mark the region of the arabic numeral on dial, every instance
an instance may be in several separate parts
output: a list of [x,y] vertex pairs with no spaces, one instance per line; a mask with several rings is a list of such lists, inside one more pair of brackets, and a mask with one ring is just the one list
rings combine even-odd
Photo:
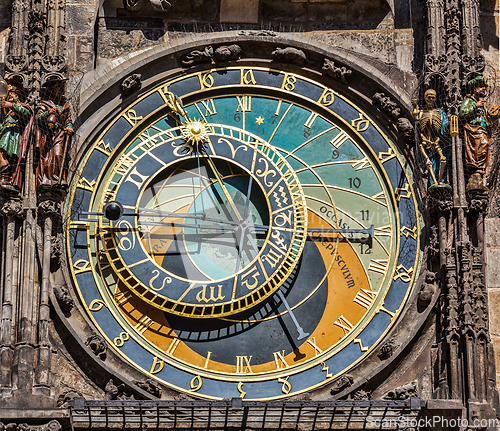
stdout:
[[360,254],[371,254],[371,246],[368,244],[366,244],[360,243]]
[[118,234],[122,236],[119,241],[118,245],[121,250],[126,251],[130,250],[130,249],[134,248],[135,244],[135,236],[131,235],[130,239],[128,235],[132,233],[133,227],[129,222],[125,220],[121,220],[117,225],[118,230]]
[[304,133],[303,135],[305,139],[306,137],[306,139],[310,137],[311,133],[310,129],[306,127],[304,127]]
[[357,177],[353,178],[349,178],[348,181],[349,179],[350,188],[352,189],[353,187],[357,189],[361,186],[361,179]]
[[113,341],[114,345],[117,347],[121,347],[123,346],[125,341],[127,341],[130,337],[128,333],[126,332],[121,332],[118,337],[116,337]]
[[332,154],[332,158],[335,159],[337,159],[338,158],[340,154],[338,150],[333,150]]
[[369,219],[369,210],[362,210],[360,211],[362,218],[362,220],[365,221],[365,220],[368,221]]
[[234,121],[239,122],[241,121],[241,115],[238,111],[234,116],[234,118],[233,116]]

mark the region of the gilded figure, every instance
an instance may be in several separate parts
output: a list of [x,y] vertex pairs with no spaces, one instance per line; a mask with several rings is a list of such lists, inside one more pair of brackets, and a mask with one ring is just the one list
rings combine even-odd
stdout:
[[468,94],[462,102],[459,114],[460,119],[465,123],[464,130],[465,163],[469,179],[467,189],[486,189],[484,182],[484,174],[489,164],[491,139],[490,134],[490,128],[494,120],[498,119],[500,106],[492,107],[488,109],[486,100],[488,83],[485,77],[479,75],[472,79],[468,83],[468,87],[472,94]]
[[67,180],[66,163],[69,158],[69,140],[74,131],[71,114],[70,105],[66,100],[63,80],[53,83],[49,83],[47,90],[50,90],[51,98],[42,101],[37,111],[36,118],[37,122],[36,139],[36,148],[40,151],[40,156],[36,174],[38,188],[46,188],[57,187],[65,189],[68,187]]
[[434,89],[428,89],[423,96],[428,109],[418,109],[416,98],[412,100],[413,108],[413,114],[418,120],[420,127],[420,138],[421,136],[420,148],[424,158],[429,175],[431,186],[446,185],[447,175],[449,157],[449,145],[447,145],[449,124],[448,118],[445,112],[439,108],[435,108],[436,92]]
[[0,128],[0,187],[5,190],[16,191],[20,190],[23,182],[23,167],[29,142],[34,117],[32,108],[20,102],[21,92],[17,86],[8,85],[8,90],[6,96],[0,100],[0,105],[2,122]]

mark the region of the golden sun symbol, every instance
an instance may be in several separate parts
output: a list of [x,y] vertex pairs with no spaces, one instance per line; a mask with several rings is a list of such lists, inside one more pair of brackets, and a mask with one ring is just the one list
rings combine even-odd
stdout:
[[203,122],[196,120],[192,121],[188,121],[181,130],[183,136],[189,144],[196,146],[200,145],[208,139],[209,134],[205,125]]

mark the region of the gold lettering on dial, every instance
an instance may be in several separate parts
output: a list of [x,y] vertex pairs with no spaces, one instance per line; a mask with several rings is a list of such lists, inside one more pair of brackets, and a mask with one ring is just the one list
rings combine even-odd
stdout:
[[375,228],[374,229],[374,234],[377,236],[390,236],[391,234],[391,227],[390,225],[387,225]]
[[251,368],[250,362],[253,356],[236,356],[236,373],[238,374],[251,373],[253,372]]
[[126,332],[121,332],[118,337],[116,337],[113,341],[114,345],[117,347],[122,347],[125,342],[125,341],[129,340],[130,337],[128,333]]
[[415,239],[417,238],[417,234],[416,233],[417,228],[415,225],[413,229],[409,229],[408,227],[404,226],[403,226],[400,231],[400,233],[401,235],[407,237],[405,238],[412,237],[410,238]]
[[397,202],[399,202],[401,198],[410,198],[412,194],[411,190],[409,188],[409,183],[406,183],[404,187],[401,188],[401,187],[396,188],[395,193],[395,197]]
[[251,96],[236,96],[238,102],[238,106],[236,110],[237,112],[241,110],[241,112],[250,112],[251,110]]
[[340,146],[350,137],[342,130],[340,130],[338,134],[330,141],[330,144],[336,148],[336,149],[340,148]]
[[138,172],[137,167],[135,167],[129,175],[125,182],[130,182],[135,185],[136,185],[138,189],[142,189],[141,188],[144,183],[149,177],[148,175],[143,175]]
[[356,337],[353,341],[353,344],[358,344],[360,346],[360,350],[363,352],[364,352],[368,351],[369,347],[367,346],[363,346],[361,339],[357,338]]
[[372,304],[376,296],[376,293],[366,289],[360,289],[357,293],[353,301],[354,302],[360,305],[366,309],[368,309]]
[[75,275],[91,270],[91,267],[90,262],[83,259],[80,259],[75,262],[74,262],[73,266],[75,270]]
[[386,152],[379,152],[378,157],[382,164],[390,160],[396,156],[392,148],[388,148],[388,151]]
[[163,369],[164,365],[164,361],[155,357],[154,357],[152,366],[150,370],[151,375],[152,374],[155,374],[159,372]]
[[334,375],[333,374],[329,372],[329,368],[330,367],[326,366],[325,362],[323,362],[320,364],[324,367],[322,367],[322,371],[325,371],[326,373],[326,378],[330,378]]
[[205,108],[205,112],[204,116],[210,115],[211,116],[217,114],[217,111],[213,99],[208,99],[200,102],[203,106]]
[[104,140],[101,139],[96,145],[95,148],[100,151],[106,155],[108,155],[111,153],[112,149],[110,145],[109,144],[105,144]]
[[232,154],[232,158],[234,159],[236,154],[239,149],[243,149],[244,151],[248,151],[248,147],[246,145],[242,145],[238,146],[235,150],[233,144],[228,140],[224,138],[219,138],[218,143],[225,143],[228,145],[230,149]]
[[204,366],[203,368],[208,369],[208,365],[210,360],[210,357],[212,353],[211,351],[207,351],[207,355]]
[[172,282],[172,281],[171,277],[165,276],[162,283],[162,286],[158,288],[153,286],[153,282],[159,277],[159,273],[160,273],[158,269],[156,269],[152,271],[152,275],[153,274],[157,273],[150,279],[149,283],[149,287],[154,290],[156,291],[160,291],[164,288],[166,283],[168,284]]
[[395,281],[400,278],[403,282],[408,283],[409,283],[411,279],[411,275],[413,271],[413,268],[409,268],[403,267],[405,266],[401,264],[396,267],[396,273],[393,279]]
[[211,88],[214,84],[214,80],[213,76],[209,73],[201,74],[203,73],[198,73],[198,76],[200,85],[200,89]]
[[315,120],[318,116],[318,114],[312,112],[304,124],[304,128],[305,127],[310,129],[312,126]]
[[270,249],[267,254],[262,256],[262,260],[267,262],[272,268],[275,268],[277,264],[278,264],[281,257],[282,256],[272,249]]
[[240,398],[244,399],[243,398],[245,397],[246,393],[242,388],[244,383],[240,381],[239,383],[238,381],[237,389],[240,394]]
[[253,70],[249,70],[245,71],[244,69],[240,69],[240,85],[248,85],[252,84],[255,85],[256,83],[255,76],[254,78]]
[[364,118],[362,113],[359,113],[359,117],[358,118],[351,121],[351,126],[355,127],[358,132],[362,132],[366,130],[369,126],[370,125],[369,120],[365,119]]
[[143,119],[143,116],[139,116],[137,115],[135,110],[134,109],[129,109],[125,114],[124,112],[123,117],[133,126],[134,126],[140,121]]
[[265,170],[259,169],[256,172],[256,176],[260,178],[263,178],[264,183],[269,187],[273,186],[274,182],[272,181],[268,181],[267,178],[270,174],[273,179],[276,175],[276,171],[272,169],[269,169],[269,165],[266,159],[261,157],[260,156],[259,161],[260,162],[264,162],[265,166]]
[[129,292],[117,292],[119,293],[115,293],[114,297],[115,301],[118,305],[122,305],[128,301],[132,296],[133,295]]
[[[215,302],[219,300],[222,300],[226,297],[222,295],[222,285],[212,286],[208,286],[210,290],[210,294],[208,298],[207,297],[207,285],[203,285],[201,290],[196,294],[196,298],[198,302],[203,302],[207,303],[211,301]],[[216,297],[215,293],[215,289],[218,288],[218,293]]]
[[333,324],[339,327],[343,330],[345,335],[347,335],[354,327],[354,325],[349,322],[342,314]]
[[355,170],[356,171],[362,170],[367,168],[371,167],[371,166],[366,156],[364,158],[358,161],[357,161],[351,165]]
[[329,106],[334,103],[335,98],[334,95],[333,91],[327,88],[325,88],[322,94],[318,100],[318,104],[319,103],[325,106]]
[[315,337],[312,337],[312,340],[308,339],[307,342],[309,344],[313,347],[315,355],[316,356],[319,354],[323,353],[323,349],[322,351],[316,344],[316,342]]
[[283,351],[273,352],[273,353],[276,369],[288,368],[289,366],[285,359],[285,350],[281,350]]
[[144,315],[140,320],[135,326],[135,329],[141,334],[142,334],[153,325],[154,321],[148,316]]
[[284,89],[291,92],[292,91],[295,89],[295,84],[297,80],[297,78],[293,76],[289,76],[288,74],[285,74],[282,84],[281,89]]
[[[247,289],[252,290],[258,285],[258,277],[261,273],[257,271],[257,267],[253,266],[251,269],[241,276],[242,281],[241,282]],[[248,282],[251,279],[253,279],[253,283]],[[244,280],[243,279],[248,276],[248,279]]]
[[199,390],[202,386],[203,383],[200,375],[196,376],[191,380],[190,385],[191,391],[195,392]]
[[103,306],[107,307],[105,303],[102,300],[96,299],[92,301],[88,307],[89,311],[96,312],[102,309]]
[[278,382],[281,383],[282,383],[282,393],[287,394],[291,391],[292,388],[290,383],[288,381],[289,376],[288,375],[285,379],[281,378],[278,378]]
[[94,187],[96,183],[95,180],[90,181],[87,179],[83,177],[82,177],[78,179],[76,187],[93,192],[94,191]]
[[370,262],[368,270],[371,271],[377,272],[381,274],[385,274],[387,267],[388,263],[388,259],[372,259]]
[[165,352],[166,353],[171,356],[173,356],[174,353],[181,340],[178,338],[174,338],[171,343]]

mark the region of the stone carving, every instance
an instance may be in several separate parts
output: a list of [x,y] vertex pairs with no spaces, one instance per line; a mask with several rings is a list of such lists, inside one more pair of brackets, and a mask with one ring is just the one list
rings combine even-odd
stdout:
[[201,50],[193,50],[182,58],[181,63],[184,67],[189,67],[195,64],[202,63],[211,63],[213,64],[217,61],[225,61],[236,60],[240,58],[242,51],[239,45],[233,44],[234,45],[221,46],[215,49],[210,45]]
[[135,399],[134,395],[129,393],[125,391],[125,384],[119,384],[117,387],[114,383],[113,379],[110,379],[106,385],[104,390],[106,394],[106,399],[111,400],[120,400],[124,401],[129,400],[133,400]]
[[342,375],[342,376],[335,380],[330,391],[332,396],[348,388],[352,385],[354,380],[352,376],[348,375]]
[[381,347],[380,351],[377,356],[378,356],[380,360],[385,360],[390,358],[400,345],[395,342],[396,341],[392,339],[388,341]]
[[40,159],[36,171],[38,191],[54,187],[66,190],[68,186],[66,179],[67,174],[66,163],[69,158],[69,145],[70,137],[74,132],[71,115],[70,106],[65,97],[64,83],[61,81],[55,81],[48,84],[46,88],[46,96],[52,96],[42,101],[37,111],[36,116],[38,126],[36,132],[36,147],[40,153]]
[[33,431],[61,431],[62,429],[62,427],[60,423],[56,420],[52,420],[46,424],[35,428]]
[[352,399],[355,400],[371,400],[372,396],[371,392],[360,389],[361,390],[356,391],[353,396]]
[[424,60],[425,70],[427,74],[439,72],[447,66],[447,58],[444,54],[437,57],[431,54],[426,54]]
[[13,72],[19,72],[23,71],[27,68],[28,62],[28,57],[25,55],[8,55],[6,58],[5,62],[8,69]]
[[412,397],[418,397],[417,388],[416,384],[412,382],[396,388],[388,392],[382,399],[389,400],[404,400],[408,399]]
[[426,273],[425,280],[422,286],[418,296],[418,305],[425,308],[429,305],[433,297],[436,290],[436,285],[435,287],[436,279],[436,274],[430,271]]
[[31,426],[26,423],[19,423],[21,424],[13,423],[5,424],[0,421],[0,431],[61,431],[62,427],[60,423],[56,420],[52,420],[46,424],[39,426]]
[[59,72],[65,69],[66,65],[66,60],[64,56],[60,55],[52,56],[47,55],[43,57],[42,58],[42,65],[43,67],[46,71]]
[[414,127],[412,123],[409,119],[402,117],[397,119],[396,126],[398,130],[404,137],[407,142],[414,140],[415,132],[414,134],[415,130]]
[[414,138],[414,126],[412,122],[406,118],[401,116],[402,114],[400,106],[384,93],[375,93],[372,99],[373,104],[391,117],[396,121],[396,127],[399,132],[403,135],[408,142],[411,142]]
[[325,57],[324,62],[322,69],[326,75],[330,77],[341,81],[347,85],[347,80],[350,76],[352,74],[352,70],[348,69],[344,66],[340,67],[336,67],[334,61],[326,58]]
[[448,134],[448,130],[449,124],[447,114],[441,109],[436,109],[434,106],[436,99],[436,91],[432,89],[428,89],[424,94],[424,98],[427,105],[427,109],[418,110],[417,99],[412,99],[413,109],[413,114],[416,118],[420,126],[420,134],[421,140],[420,145],[420,149],[424,158],[429,175],[431,187],[445,185],[447,178],[447,172],[448,162],[451,156]]
[[72,389],[69,389],[59,395],[57,402],[57,406],[60,407],[65,407],[68,405],[69,401],[73,400],[78,397],[79,397],[83,396],[77,391]]
[[61,205],[58,201],[48,198],[50,199],[45,199],[40,202],[38,208],[41,217],[44,218],[48,217],[55,218],[59,218],[61,214]]
[[488,205],[488,193],[486,190],[476,189],[472,189],[467,192],[467,196],[469,204],[469,212],[474,213],[484,213]]
[[17,218],[21,218],[23,215],[23,211],[21,199],[17,197],[10,197],[10,198],[2,202],[2,205],[0,209],[0,213],[3,217],[7,218],[12,217]]
[[225,46],[221,46],[215,49],[214,55],[216,61],[225,61],[236,60],[240,58],[242,51],[239,45],[235,44]]
[[87,339],[86,343],[85,343],[96,356],[100,359],[104,361],[106,358],[107,352],[107,348],[105,342],[103,338],[97,335],[93,335]]
[[0,106],[1,110],[0,117],[2,121],[0,128],[0,188],[7,191],[16,192],[21,189],[23,178],[23,167],[27,152],[34,117],[32,108],[20,101],[21,92],[19,88],[9,85],[7,94],[4,100],[0,100]]
[[54,293],[57,300],[61,309],[66,312],[70,312],[74,306],[74,302],[68,291],[67,287],[64,285],[54,285],[53,288]]
[[375,93],[372,99],[373,100],[373,104],[383,111],[390,115],[392,117],[397,120],[401,115],[401,109],[398,104],[393,101],[387,96],[383,93]]
[[141,81],[142,75],[140,74],[133,74],[123,80],[120,87],[122,92],[125,97],[127,97],[138,91],[142,86],[142,79]]
[[296,48],[291,47],[281,48],[277,47],[272,53],[273,58],[274,56],[274,61],[283,62],[293,63],[299,65],[303,65],[309,61],[303,51]]
[[148,379],[143,382],[136,382],[137,386],[158,398],[161,398],[162,394],[162,389],[160,385],[155,381],[151,379]]
[[492,122],[500,116],[500,106],[487,108],[486,101],[488,83],[485,77],[479,75],[472,79],[468,83],[468,90],[473,93],[466,96],[461,105],[459,116],[465,123],[464,131],[465,162],[468,178],[467,190],[478,189],[487,190],[484,181],[484,175],[489,163],[491,138],[489,133]]

